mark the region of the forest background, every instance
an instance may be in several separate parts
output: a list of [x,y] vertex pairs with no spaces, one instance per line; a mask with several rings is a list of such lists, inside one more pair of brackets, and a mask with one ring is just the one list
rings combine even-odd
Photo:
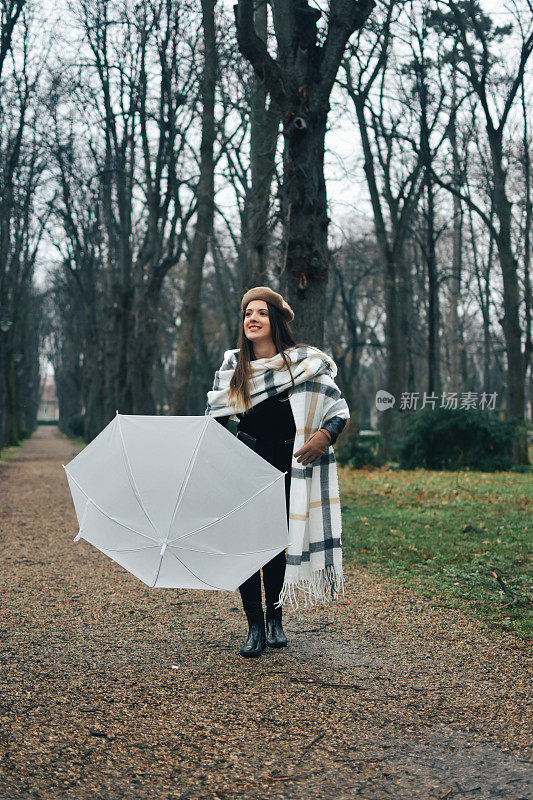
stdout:
[[[394,458],[402,412],[428,403],[468,409],[493,408],[499,416],[518,421],[513,460],[528,463],[526,429],[532,418],[531,249],[531,111],[533,7],[529,0],[500,3],[446,0],[292,2],[239,0],[237,5],[209,0],[71,0],[53,5],[37,0],[1,0],[0,90],[0,446],[15,444],[34,429],[43,375],[50,364],[55,374],[62,430],[78,429],[89,442],[116,413],[201,414],[224,350],[238,346],[241,295],[252,285],[267,284],[283,293],[295,310],[294,337],[330,351],[339,369],[337,381],[352,410],[350,433],[380,425],[382,454]],[[395,410],[376,412],[377,391],[386,390],[396,398]]]

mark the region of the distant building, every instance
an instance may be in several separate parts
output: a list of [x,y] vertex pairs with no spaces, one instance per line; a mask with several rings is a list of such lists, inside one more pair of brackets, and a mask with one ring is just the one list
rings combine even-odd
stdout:
[[46,374],[41,385],[41,394],[37,417],[37,423],[56,423],[59,419],[59,409],[55,383],[53,375]]

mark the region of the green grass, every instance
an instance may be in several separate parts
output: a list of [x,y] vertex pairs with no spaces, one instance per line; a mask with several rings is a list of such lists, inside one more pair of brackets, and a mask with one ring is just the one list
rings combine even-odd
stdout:
[[[339,467],[343,521],[343,540],[345,556],[351,563],[395,579],[418,595],[428,597],[441,606],[459,608],[497,626],[509,629],[526,638],[533,638],[533,565],[531,556],[533,480],[531,474],[510,473],[411,471],[383,469],[373,470],[351,470],[346,467]],[[505,585],[518,601],[503,592],[496,580],[494,572],[499,574]]]
[[9,462],[13,458],[16,453],[20,452],[24,445],[26,440],[24,440],[16,445],[5,447],[0,451],[0,465]]
[[26,444],[31,438],[35,432],[34,430],[29,436],[22,439],[15,445],[7,446],[3,448],[0,452],[0,465],[7,463],[18,453],[23,449]]

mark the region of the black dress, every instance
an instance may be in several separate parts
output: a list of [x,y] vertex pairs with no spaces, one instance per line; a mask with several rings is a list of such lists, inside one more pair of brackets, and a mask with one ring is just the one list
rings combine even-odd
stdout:
[[[296,428],[289,398],[290,388],[257,404],[247,411],[238,414],[237,437],[279,470],[285,472],[285,485],[287,520],[289,515],[290,490],[292,457]],[[283,585],[286,559],[284,550],[263,567],[263,579],[265,590],[267,617],[271,616]],[[253,614],[262,610],[260,572],[258,571],[239,587],[245,613]],[[347,421],[339,417],[334,417],[322,426],[331,434],[332,445]],[[227,426],[231,415],[216,418],[220,424]]]

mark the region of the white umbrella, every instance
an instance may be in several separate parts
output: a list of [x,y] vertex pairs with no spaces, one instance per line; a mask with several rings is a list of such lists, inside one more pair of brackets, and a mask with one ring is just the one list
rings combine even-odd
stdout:
[[123,415],[118,413],[113,421],[65,467],[80,529],[74,541],[83,538],[151,587],[235,590],[240,584],[287,546],[288,537],[284,480],[284,474],[246,446],[210,416],[149,416]]

